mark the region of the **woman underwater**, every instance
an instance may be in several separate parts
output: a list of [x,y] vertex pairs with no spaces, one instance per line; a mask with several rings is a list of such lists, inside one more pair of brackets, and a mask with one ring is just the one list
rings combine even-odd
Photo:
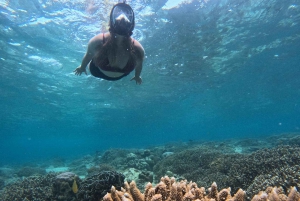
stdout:
[[87,75],[86,67],[89,63],[89,68],[90,72],[93,76],[107,80],[114,81],[118,80],[130,74],[135,69],[135,76],[130,80],[135,80],[137,85],[142,83],[141,74],[144,56],[145,52],[141,44],[136,40],[131,37],[135,24],[135,19],[133,10],[129,5],[124,2],[115,5],[112,9],[110,14],[109,31],[110,32],[98,34],[89,40],[87,51],[82,60],[81,65],[74,70],[76,75],[80,75],[84,72]]

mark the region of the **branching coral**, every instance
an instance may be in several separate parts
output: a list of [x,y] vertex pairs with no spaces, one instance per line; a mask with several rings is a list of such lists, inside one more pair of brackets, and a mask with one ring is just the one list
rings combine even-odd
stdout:
[[[130,182],[130,188],[128,191],[128,185],[125,181],[125,187],[120,191],[113,189],[111,193],[108,193],[104,196],[103,201],[119,201],[120,199],[123,201],[190,201],[246,201],[246,192],[240,189],[232,196],[229,188],[218,191],[216,183],[214,182],[209,189],[205,190],[204,187],[198,187],[196,183],[184,181],[176,182],[174,178],[170,178],[166,177],[162,177],[160,182],[154,188],[150,182],[145,186],[144,194],[139,191],[136,187],[134,182]],[[270,187],[265,190],[254,196],[251,201],[300,201],[300,195],[296,188],[292,187],[288,192],[288,196],[284,194],[284,189],[280,187]],[[118,197],[114,198],[113,194],[118,195]]]

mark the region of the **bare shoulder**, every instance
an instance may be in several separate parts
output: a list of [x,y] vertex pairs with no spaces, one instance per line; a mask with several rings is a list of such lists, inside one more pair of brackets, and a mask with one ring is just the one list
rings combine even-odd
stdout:
[[135,50],[139,52],[142,56],[143,58],[145,54],[145,53],[144,49],[140,42],[134,39],[133,38],[134,42],[134,46]]
[[103,44],[104,39],[103,36],[104,34],[104,37],[108,37],[109,35],[109,33],[101,33],[91,38],[88,45],[89,45],[89,47],[93,49],[97,47],[102,46]]

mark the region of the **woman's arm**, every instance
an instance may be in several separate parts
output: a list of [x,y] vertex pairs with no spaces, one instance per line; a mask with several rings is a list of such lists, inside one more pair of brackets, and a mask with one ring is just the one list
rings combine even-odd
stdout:
[[96,48],[98,47],[98,49],[100,44],[102,46],[103,39],[103,35],[101,34],[94,36],[90,41],[89,40],[87,51],[84,56],[82,60],[81,65],[74,70],[74,71],[76,75],[80,75],[84,72],[86,75],[86,67],[88,64],[93,58],[96,52]]
[[141,84],[142,82],[142,80],[140,76],[142,71],[144,57],[145,53],[143,48],[141,44],[137,41],[136,40],[134,44],[136,49],[135,52],[136,50],[136,61],[135,72],[135,76],[130,80],[135,80],[137,84]]

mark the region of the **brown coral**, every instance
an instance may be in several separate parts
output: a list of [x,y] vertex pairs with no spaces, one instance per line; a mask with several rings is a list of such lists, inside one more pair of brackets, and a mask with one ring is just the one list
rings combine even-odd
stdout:
[[217,191],[217,186],[216,182],[213,182],[212,186],[211,184],[210,192],[208,196],[209,199],[214,199],[215,201],[219,201],[218,190]]
[[[160,183],[154,186],[150,183],[147,184],[145,188],[144,194],[143,195],[136,186],[134,181],[131,182],[129,192],[125,191],[117,191],[113,186],[110,194],[109,194],[103,198],[103,201],[120,201],[120,196],[122,201],[245,201],[246,197],[246,194],[244,190],[240,189],[231,197],[231,188],[223,189],[218,193],[217,184],[214,182],[209,189],[207,189],[208,195],[205,194],[206,191],[204,187],[198,187],[196,183],[191,182],[189,183],[185,180],[178,182],[172,180],[167,177],[163,177]],[[279,187],[270,187],[265,190],[254,196],[251,201],[300,201],[300,195],[296,188],[294,187],[290,189],[288,196],[285,195],[283,188]],[[108,197],[111,196],[112,200]]]
[[245,191],[244,191],[241,189],[238,190],[238,191],[234,196],[232,200],[235,201],[244,201],[245,197]]
[[[149,182],[148,182],[145,188],[144,199],[146,201],[148,201],[148,197],[150,189],[152,188],[152,184]],[[155,193],[154,191],[154,193],[153,196]]]
[[195,196],[192,192],[194,192],[190,190],[190,191],[183,196],[183,201],[193,201]]
[[108,193],[103,197],[103,201],[113,201],[113,200],[110,193]]
[[175,201],[176,200],[177,192],[177,185],[175,182],[171,185],[170,194],[170,199],[171,201]]
[[201,188],[195,188],[194,192],[195,194],[195,199],[203,200],[205,196],[206,192],[205,194],[205,188],[203,187],[199,187]]
[[299,201],[300,200],[300,196],[295,187],[292,187],[290,190],[290,192],[288,196],[287,201]]
[[228,189],[223,189],[219,192],[218,196],[220,201],[225,201],[231,198],[230,191],[231,193],[231,188],[226,188]]
[[276,187],[272,189],[271,192],[268,193],[269,200],[272,201],[280,201],[280,199],[278,193],[277,188]]
[[113,200],[114,201],[121,201],[121,196],[123,195],[119,194],[122,192],[119,193],[119,191],[118,193],[115,187],[113,185],[111,188],[111,197]]
[[127,181],[125,182],[124,183],[124,188],[125,192],[130,192],[130,186]]
[[152,197],[151,201],[162,201],[162,195],[160,194],[156,194]]
[[126,192],[126,194],[125,192],[123,196],[122,194],[121,200],[124,201],[134,201],[134,200],[130,194]]
[[155,194],[159,194],[162,195],[162,201],[166,201],[169,197],[168,195],[169,195],[168,191],[170,190],[167,189],[167,185],[162,181],[155,187]]
[[144,201],[144,196],[137,187],[135,182],[133,180],[130,184],[130,192],[134,200],[135,201]]

